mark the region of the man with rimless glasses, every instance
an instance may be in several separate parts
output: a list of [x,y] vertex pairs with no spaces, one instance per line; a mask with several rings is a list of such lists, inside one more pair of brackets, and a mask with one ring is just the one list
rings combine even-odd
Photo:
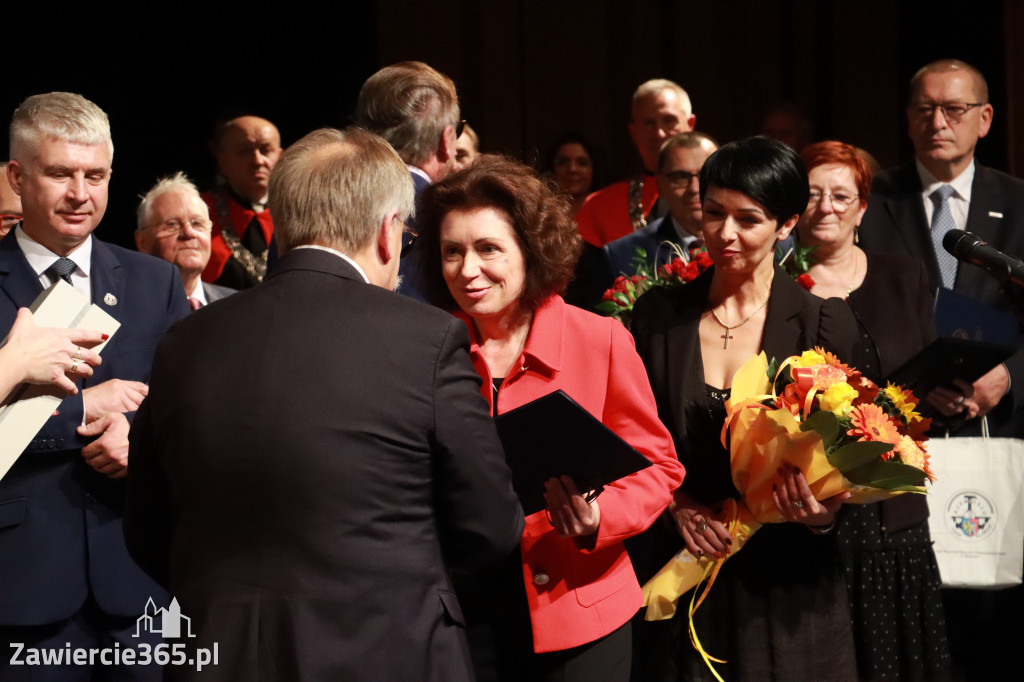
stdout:
[[195,186],[182,172],[162,179],[143,197],[138,209],[138,225],[135,236],[138,251],[167,260],[178,268],[191,308],[196,310],[237,291],[228,287],[201,281],[201,275],[211,257],[211,238],[212,222],[209,216],[209,209]]
[[[898,251],[920,259],[926,265],[934,288],[943,287],[1012,314],[1013,302],[983,269],[968,265],[961,266],[941,245],[948,229],[962,229],[975,234],[1002,252],[1018,256],[1024,254],[1024,181],[978,164],[974,159],[977,142],[988,134],[994,115],[985,78],[976,68],[960,60],[946,59],[928,64],[912,76],[907,110],[908,130],[915,149],[915,159],[875,177],[871,200],[861,225],[861,246],[867,249]],[[1020,352],[970,385],[964,384],[960,393],[951,390],[946,414],[969,418],[968,429],[979,430],[977,417],[987,415],[992,435],[1024,437],[1024,410],[1019,409],[1024,399],[1024,352]]]
[[[975,146],[989,131],[994,116],[985,79],[974,67],[959,60],[940,60],[924,67],[911,79],[907,115],[909,135],[915,148],[915,160],[875,176],[870,203],[861,224],[861,246],[867,249],[898,251],[922,259],[929,271],[933,286],[952,289],[974,300],[1011,314],[1014,302],[982,268],[960,264],[942,248],[942,238],[949,229],[966,229],[1008,255],[1024,256],[1024,182],[975,162]],[[943,600],[955,678],[999,679],[1019,667],[1016,650],[1024,635],[1019,611],[1024,607],[1024,589],[1019,587],[997,592],[943,589]],[[970,418],[958,435],[976,435],[980,432],[979,415],[986,415],[991,435],[1024,437],[1024,410],[1019,409],[1024,398],[1024,350],[1017,353],[972,384],[963,383],[961,392],[951,391],[944,413]]]

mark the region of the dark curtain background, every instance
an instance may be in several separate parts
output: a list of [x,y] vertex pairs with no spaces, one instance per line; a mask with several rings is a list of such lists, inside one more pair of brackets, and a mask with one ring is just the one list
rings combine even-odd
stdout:
[[285,145],[317,127],[347,125],[361,83],[379,67],[401,59],[422,59],[452,77],[459,89],[464,115],[479,132],[483,149],[532,160],[565,130],[581,130],[607,152],[609,181],[636,171],[636,156],[625,129],[632,90],[652,76],[674,79],[690,92],[699,128],[723,142],[757,132],[768,108],[783,101],[799,105],[811,119],[816,139],[837,138],[868,149],[886,167],[910,156],[903,111],[907,80],[924,62],[943,57],[959,57],[977,65],[987,76],[996,113],[992,134],[978,146],[981,162],[1012,172],[1020,168],[1022,152],[1012,113],[1024,106],[1024,87],[1012,75],[1024,65],[1024,50],[1015,44],[1024,25],[1024,10],[1012,0],[901,2],[894,0],[509,0],[494,2],[482,0],[381,0],[375,3],[233,2],[142,4],[55,3],[0,8],[0,29],[6,37],[0,102],[3,124],[24,96],[52,90],[72,90],[92,99],[110,114],[116,151],[108,214],[96,234],[106,240],[131,246],[136,199],[161,175],[181,169],[205,189],[214,178],[205,140],[217,118],[245,112],[262,115],[279,125]]

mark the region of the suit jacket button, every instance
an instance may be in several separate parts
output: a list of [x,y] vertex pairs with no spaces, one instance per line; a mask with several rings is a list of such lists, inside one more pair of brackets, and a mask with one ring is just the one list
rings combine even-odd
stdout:
[[533,580],[534,584],[540,586],[546,585],[550,580],[550,578],[548,574],[541,572],[534,574]]

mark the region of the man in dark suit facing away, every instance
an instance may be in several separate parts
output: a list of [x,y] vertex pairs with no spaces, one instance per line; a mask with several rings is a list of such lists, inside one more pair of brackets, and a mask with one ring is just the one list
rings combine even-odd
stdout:
[[[219,665],[202,671],[200,679],[472,680],[460,609],[449,584],[448,566],[472,567],[507,555],[519,542],[524,520],[470,359],[465,326],[448,314],[394,293],[404,222],[413,212],[413,187],[406,167],[384,140],[359,128],[314,131],[285,151],[271,178],[270,201],[283,254],[279,264],[262,285],[227,298],[175,325],[158,347],[150,393],[133,423],[125,534],[133,556],[177,598],[196,635],[188,645],[219,649]],[[180,666],[168,671],[183,678],[192,672]]]

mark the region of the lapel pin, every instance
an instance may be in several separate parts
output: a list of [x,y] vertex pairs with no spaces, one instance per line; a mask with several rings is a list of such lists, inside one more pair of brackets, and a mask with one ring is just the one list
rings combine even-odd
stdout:
[[113,306],[117,304],[117,298],[111,293],[106,293],[103,300],[105,304],[109,306]]
[[1001,219],[1004,217],[1002,213],[1001,212],[989,211],[988,214],[989,217],[997,218]]

